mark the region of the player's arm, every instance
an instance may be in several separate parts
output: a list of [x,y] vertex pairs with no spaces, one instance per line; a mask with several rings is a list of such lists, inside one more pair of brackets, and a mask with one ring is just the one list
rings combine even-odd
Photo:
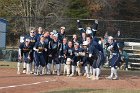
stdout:
[[23,59],[22,58],[22,55],[23,43],[21,43],[19,47],[18,52],[19,60]]
[[34,47],[33,50],[38,52],[40,50],[36,47],[38,47],[38,42],[36,42]]

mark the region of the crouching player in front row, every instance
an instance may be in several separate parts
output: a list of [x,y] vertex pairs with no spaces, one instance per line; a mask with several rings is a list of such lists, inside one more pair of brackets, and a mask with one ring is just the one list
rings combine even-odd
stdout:
[[30,74],[30,54],[32,50],[32,47],[30,45],[30,39],[25,39],[25,42],[24,42],[20,44],[18,54],[19,52],[19,62],[17,64],[17,74],[20,74],[21,73],[20,68],[20,66],[21,62],[25,62],[23,64],[23,72],[27,74]]
[[[106,78],[108,79],[110,79],[113,80],[111,79],[116,80],[118,79],[117,67],[119,64],[120,59],[120,55],[118,47],[116,42],[113,41],[113,37],[111,36],[109,36],[108,39],[109,45],[108,50],[110,50],[111,51],[113,55],[110,61],[111,71],[111,73],[109,77]],[[114,77],[113,78],[113,76],[114,76]]]

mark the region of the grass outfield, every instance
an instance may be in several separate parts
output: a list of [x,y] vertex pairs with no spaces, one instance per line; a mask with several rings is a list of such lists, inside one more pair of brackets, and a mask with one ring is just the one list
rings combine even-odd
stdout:
[[16,68],[17,66],[17,62],[10,62],[4,61],[0,61],[0,68]]
[[115,90],[111,89],[67,89],[65,90],[56,91],[44,92],[41,93],[140,93],[140,90],[127,90],[119,89],[121,90],[117,89],[116,90],[114,89]]

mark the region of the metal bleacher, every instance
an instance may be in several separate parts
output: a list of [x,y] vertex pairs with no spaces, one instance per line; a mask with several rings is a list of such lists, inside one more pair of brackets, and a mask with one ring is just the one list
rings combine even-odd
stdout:
[[140,42],[124,42],[125,45],[124,49],[127,53],[129,55],[128,68],[131,69],[140,69]]

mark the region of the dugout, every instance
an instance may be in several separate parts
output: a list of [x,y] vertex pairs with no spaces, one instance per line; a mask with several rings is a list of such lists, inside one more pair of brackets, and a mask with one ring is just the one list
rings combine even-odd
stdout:
[[7,27],[7,23],[8,23],[5,19],[1,19],[0,17],[0,49],[5,49],[6,47],[6,39]]

